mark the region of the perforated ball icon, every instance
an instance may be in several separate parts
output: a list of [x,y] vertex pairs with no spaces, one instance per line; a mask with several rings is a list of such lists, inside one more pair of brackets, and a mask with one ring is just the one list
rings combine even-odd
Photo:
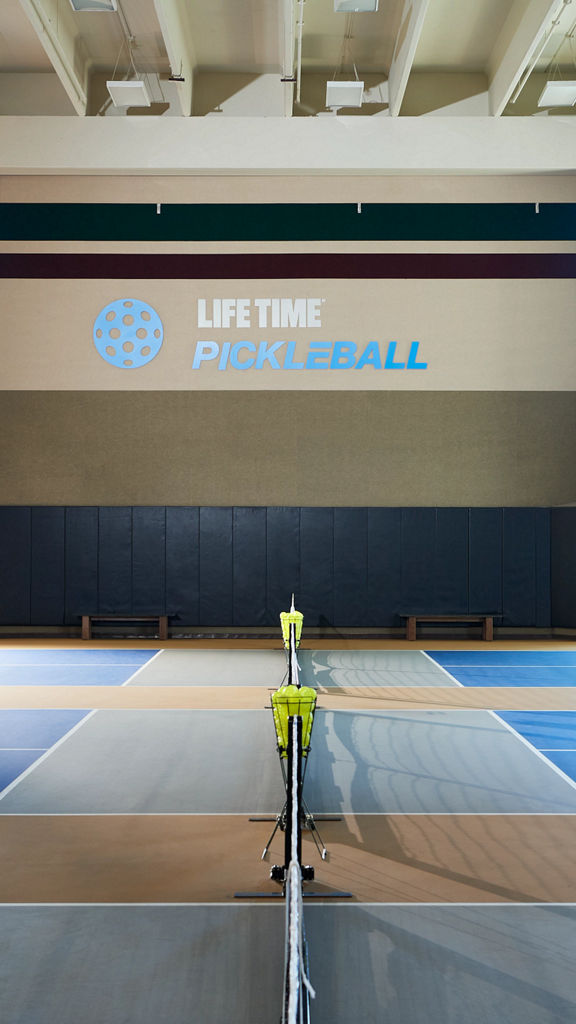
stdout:
[[95,345],[100,355],[110,364],[121,369],[136,369],[148,364],[158,353],[163,343],[163,329],[161,320],[155,310],[148,304],[136,299],[119,299],[105,306],[95,320],[93,336]]

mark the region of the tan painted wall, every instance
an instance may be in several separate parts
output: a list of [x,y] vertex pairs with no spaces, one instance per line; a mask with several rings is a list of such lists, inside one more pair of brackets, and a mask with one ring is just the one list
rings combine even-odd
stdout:
[[0,175],[0,202],[41,202],[140,203],[144,202],[203,203],[332,203],[347,202],[402,203],[464,203],[576,202],[576,174],[550,175],[525,173],[521,175],[468,174],[464,175],[380,175],[376,173],[368,178],[341,174],[309,176],[226,175],[210,176],[164,175],[150,174],[145,176],[81,175]]
[[0,490],[2,504],[263,504],[314,505],[545,505],[576,501],[576,468],[573,439],[576,435],[576,399],[575,394],[455,392],[450,393],[208,392],[0,392]]
[[[576,291],[573,280],[334,280],[318,278],[311,281],[81,280],[5,280],[0,283],[0,305],[3,309],[2,378],[5,390],[277,390],[427,390],[565,391],[576,388],[576,352],[573,321]],[[164,326],[164,344],[156,357],[139,369],[113,367],[99,355],[91,338],[95,319],[111,301],[140,299],[155,308]],[[281,368],[292,344],[292,361],[303,367],[312,344],[351,342],[357,345],[357,357],[375,340],[379,344],[382,367],[328,369],[329,348],[324,355],[325,364],[313,369],[279,369],[267,360],[260,369],[248,365],[261,345],[281,344],[277,357]],[[317,300],[318,326],[259,327],[256,301],[273,297]],[[205,300],[211,324],[213,301],[229,298],[249,301],[249,324],[239,327],[201,327],[197,302]],[[205,361],[196,369],[192,366],[198,343],[244,345],[239,358],[242,368],[221,368],[218,358]],[[385,368],[389,343],[396,343],[393,359],[406,369]],[[408,357],[414,342],[419,344],[415,362],[427,368],[409,368]],[[131,352],[120,353],[130,364]]]

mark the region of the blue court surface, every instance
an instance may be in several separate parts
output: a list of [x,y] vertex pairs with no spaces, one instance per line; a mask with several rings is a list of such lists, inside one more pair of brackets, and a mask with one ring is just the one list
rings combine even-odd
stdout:
[[86,710],[67,710],[29,709],[27,710],[0,710],[0,791],[2,791],[90,713]]
[[124,684],[158,652],[151,650],[38,650],[0,650],[0,685],[103,685],[112,686]]
[[474,666],[485,667],[529,667],[540,668],[546,666],[550,666],[562,668],[572,666],[576,668],[576,651],[538,651],[530,650],[518,651],[506,650],[482,651],[476,650],[472,651],[454,650],[444,651],[437,650],[426,652],[429,656],[451,671],[451,666],[466,667]]
[[[559,687],[576,685],[576,653],[560,651],[435,651],[426,653],[463,686],[518,686]],[[576,712],[526,712],[498,712],[498,717],[507,724],[569,777],[576,781]]]
[[[0,685],[17,686],[21,685],[46,686],[60,685],[111,686],[123,685],[148,662],[153,658],[157,650],[92,650],[0,649]],[[19,710],[0,710],[0,791],[2,791],[89,714],[89,710],[73,710],[23,709]]]
[[148,661],[158,652],[150,649],[142,650],[121,649],[117,650],[97,649],[88,649],[84,650],[72,649],[57,650],[51,649],[0,649],[0,666],[35,666],[104,665],[108,664],[133,666],[135,670]]

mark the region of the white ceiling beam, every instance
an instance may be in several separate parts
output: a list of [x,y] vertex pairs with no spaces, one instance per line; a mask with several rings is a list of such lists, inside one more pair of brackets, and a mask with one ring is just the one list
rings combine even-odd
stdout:
[[516,0],[503,27],[489,62],[489,91],[490,111],[493,116],[500,116],[511,98],[525,71],[539,54],[546,39],[546,33],[551,27],[553,21],[566,4],[564,0],[531,0],[527,6],[524,0]]
[[20,4],[27,15],[36,32],[38,37],[77,113],[84,116],[87,111],[87,90],[90,67],[90,62],[80,34],[77,18],[69,4],[63,4],[55,0],[20,0]]
[[401,25],[396,42],[395,50],[388,78],[389,94],[389,113],[393,116],[399,116],[410,73],[423,27],[427,10],[429,5],[429,0],[404,0],[404,4],[401,21]]
[[185,80],[177,85],[181,111],[184,116],[190,116],[192,113],[195,60],[193,37],[188,15],[188,9],[183,0],[154,0],[154,5],[162,33],[171,68],[172,75],[180,76]]
[[444,117],[366,118],[342,116],[322,118],[248,117],[217,117],[169,118],[159,116],[116,118],[28,117],[0,117],[0,174],[17,174],[270,175],[313,175],[464,174],[573,173],[576,163],[576,121],[570,115],[544,118]]

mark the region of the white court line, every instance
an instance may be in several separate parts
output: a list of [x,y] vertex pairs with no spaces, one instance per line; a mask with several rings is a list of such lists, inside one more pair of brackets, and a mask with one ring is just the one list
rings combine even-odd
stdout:
[[[489,709],[481,709],[484,710],[513,735],[528,749],[532,752],[571,787],[576,790],[576,782],[549,759],[547,758],[515,729],[510,725],[494,711]],[[467,688],[448,672],[444,667],[437,662],[434,663],[454,682],[459,686],[463,688]],[[425,656],[429,657],[426,652],[422,652]],[[435,659],[429,658],[433,661]]]
[[[90,711],[77,723],[69,730],[51,747],[39,758],[0,792],[0,802],[17,786],[43,763],[57,749],[82,726],[102,709],[95,709]],[[130,676],[122,686],[126,685],[133,676]],[[150,661],[161,652],[159,650]],[[57,709],[60,710],[69,710],[67,709]],[[35,710],[43,710],[41,709],[32,709]],[[82,709],[73,709],[76,710],[84,710]],[[89,685],[87,689],[89,692]]]
[[536,748],[543,752],[576,752],[576,748]]
[[147,660],[144,664],[140,666],[138,670],[129,677],[125,682],[121,684],[122,687],[125,686],[138,676],[139,674],[163,653],[164,653],[163,649],[159,649],[149,660]]
[[18,747],[9,748],[11,747],[0,747],[0,751],[15,751],[19,750],[24,751],[30,751],[45,750],[50,749],[46,747],[40,748]]
[[488,663],[484,664],[480,663],[470,663],[451,663],[451,667],[458,667],[472,670],[486,668],[491,669],[495,668],[518,669],[530,668],[539,669],[554,669],[558,668],[565,669],[572,669],[576,671],[576,664],[561,664],[557,665],[549,664],[525,664],[521,663],[517,664],[496,664]]
[[[542,908],[576,908],[576,903],[570,902],[565,903],[544,901],[510,902],[432,902],[412,901],[396,902],[352,901],[343,899],[341,903],[333,898],[325,900],[319,895],[312,903],[307,903],[307,910],[315,905],[347,907],[358,910],[368,907],[396,907],[421,911],[426,907],[447,908],[456,908],[461,907],[481,909],[488,907],[500,907],[510,909],[533,907]],[[220,909],[240,908],[248,906],[262,906],[266,901],[266,896],[256,900],[237,900],[205,902],[188,901],[184,902],[119,902],[115,903],[103,902],[8,902],[0,904],[0,910],[6,908],[89,908],[143,908],[147,909],[173,907],[212,907]],[[279,910],[284,910],[284,904],[273,891],[269,894],[270,899]]]
[[[9,817],[21,818],[26,817],[54,817],[58,818],[71,817],[184,817],[216,817],[269,818],[275,821],[279,811],[258,811],[242,812],[212,812],[198,811],[164,812],[160,811],[146,812],[92,812],[88,811],[66,812],[10,812],[5,815],[0,813],[0,820]],[[445,812],[417,811],[363,812],[337,810],[315,812],[316,819],[322,823],[322,816],[337,816],[342,818],[375,817],[385,818],[394,817],[409,817],[420,816],[433,818],[442,817],[460,817],[467,816],[476,818],[521,816],[522,817],[576,817],[576,812],[547,811],[493,812],[467,812],[461,811]],[[259,822],[248,822],[253,825]]]

